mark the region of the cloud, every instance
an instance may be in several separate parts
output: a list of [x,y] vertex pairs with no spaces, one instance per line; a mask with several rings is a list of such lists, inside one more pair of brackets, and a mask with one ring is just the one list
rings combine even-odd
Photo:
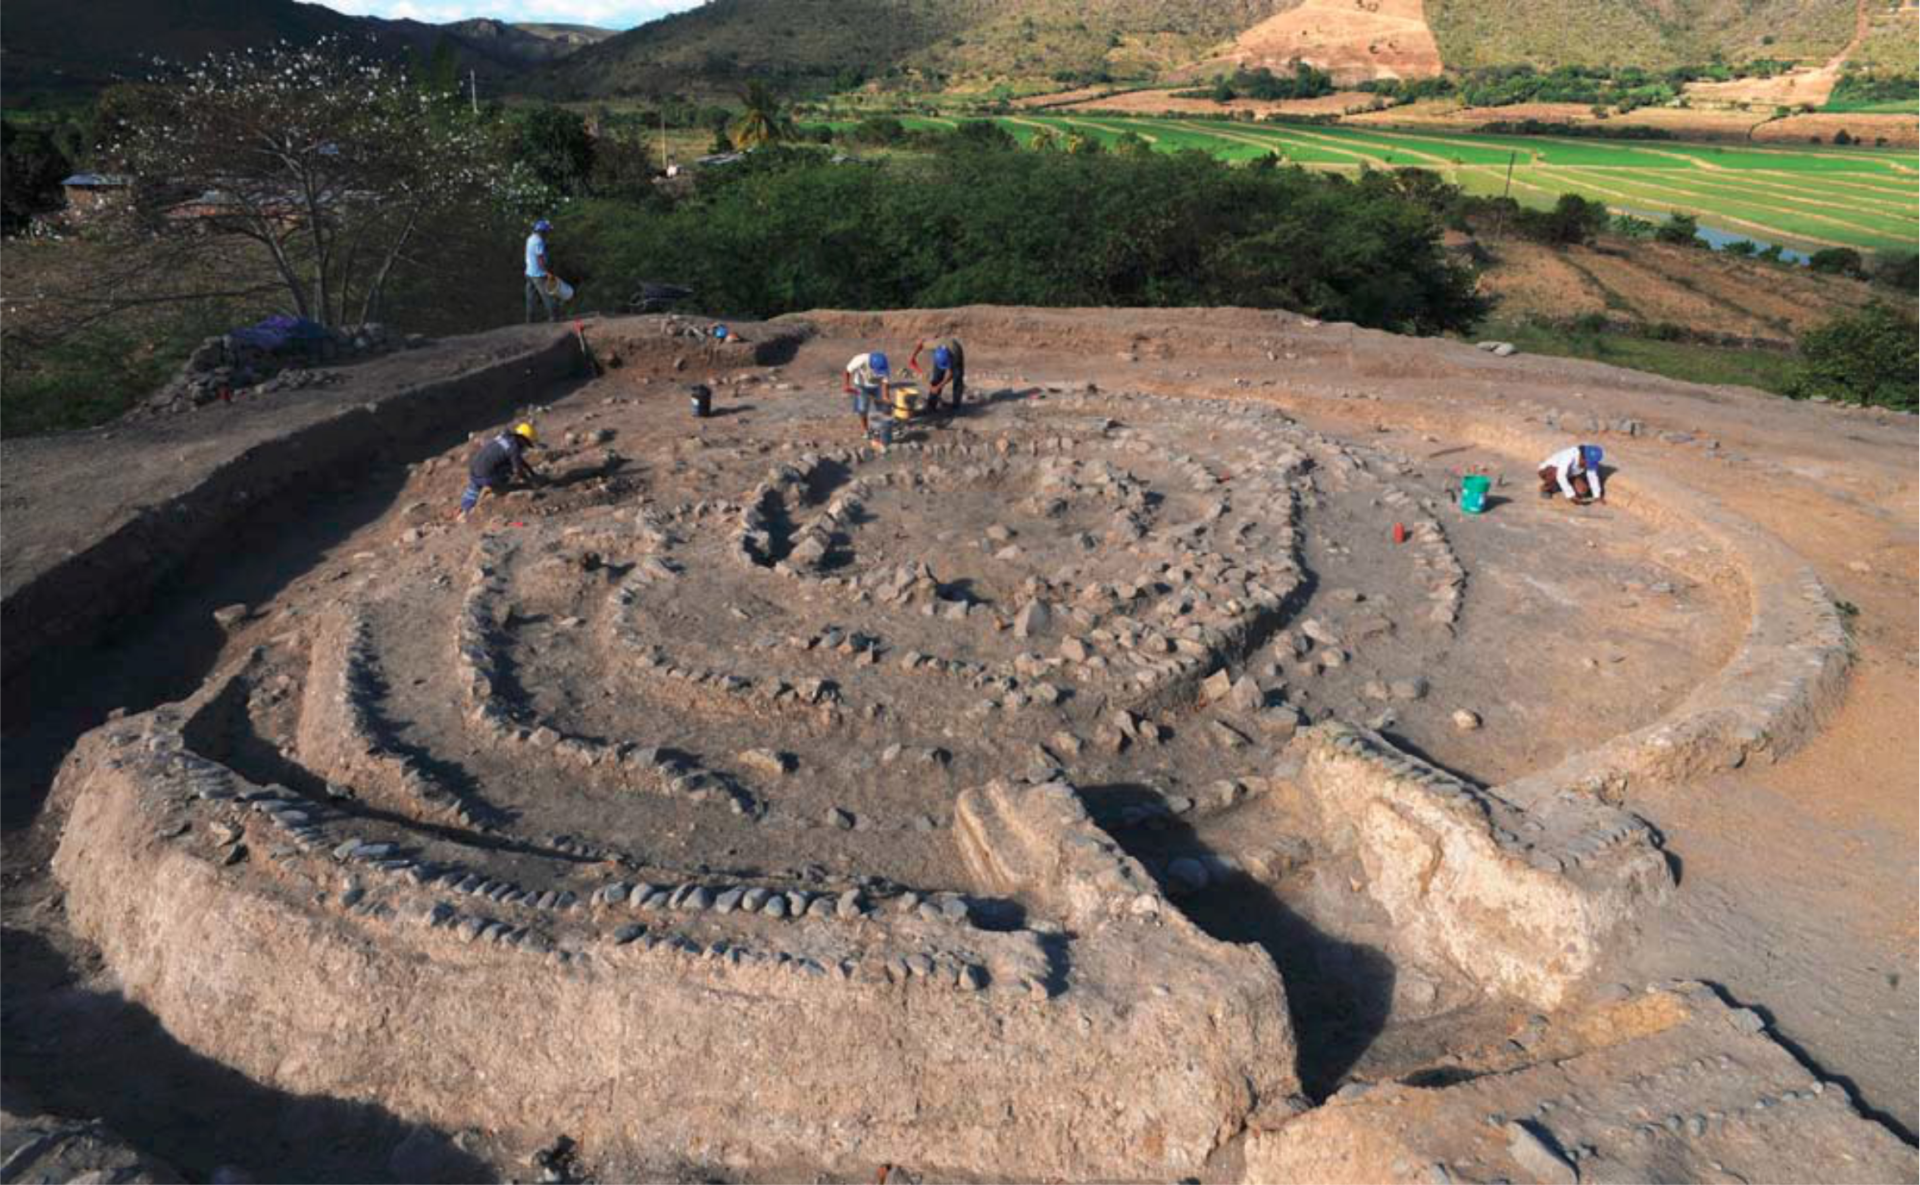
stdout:
[[446,23],[480,16],[515,22],[549,22],[587,24],[623,30],[696,5],[700,0],[330,0],[325,6],[350,15],[416,20],[431,23]]

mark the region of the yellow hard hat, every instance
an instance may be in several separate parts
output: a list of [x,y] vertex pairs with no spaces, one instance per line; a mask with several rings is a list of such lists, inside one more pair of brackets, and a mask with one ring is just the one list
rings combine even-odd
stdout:
[[514,433],[531,443],[538,443],[538,438],[534,426],[529,422],[522,422],[513,429]]

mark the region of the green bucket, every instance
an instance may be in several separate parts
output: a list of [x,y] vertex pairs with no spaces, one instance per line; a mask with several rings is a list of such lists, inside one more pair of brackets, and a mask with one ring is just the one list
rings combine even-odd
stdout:
[[1485,511],[1488,494],[1492,484],[1492,479],[1484,475],[1467,475],[1462,480],[1459,504],[1462,511],[1468,514],[1480,514]]

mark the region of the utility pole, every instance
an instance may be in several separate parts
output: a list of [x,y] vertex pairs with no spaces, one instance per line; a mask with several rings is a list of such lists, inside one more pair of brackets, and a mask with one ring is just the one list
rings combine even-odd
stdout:
[[662,155],[662,168],[664,174],[670,167],[668,155],[667,126],[665,112],[665,98],[661,97],[659,110],[660,130],[660,144]]
[[1516,158],[1517,158],[1517,151],[1510,152],[1509,164],[1506,173],[1505,186],[1503,190],[1503,198],[1510,196],[1512,175]]
[[470,67],[470,93],[472,114],[477,118],[479,114],[477,95],[477,75],[474,69]]

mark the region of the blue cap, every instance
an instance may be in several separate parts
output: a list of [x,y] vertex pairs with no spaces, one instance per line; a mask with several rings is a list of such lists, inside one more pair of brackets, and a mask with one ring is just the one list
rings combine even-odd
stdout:
[[534,223],[533,228],[534,232],[546,232],[552,230],[552,224],[547,220],[543,218]]
[[890,363],[886,355],[881,352],[871,352],[868,359],[871,370],[877,374],[890,374]]
[[939,346],[933,351],[932,358],[934,365],[943,369],[951,367],[953,360],[951,350],[944,346]]
[[1596,445],[1580,445],[1580,452],[1581,461],[1584,468],[1589,471],[1595,471],[1600,468],[1603,457],[1603,451],[1601,447]]
[[723,324],[716,324],[713,328],[712,333],[715,338],[724,339],[729,336],[729,329]]

